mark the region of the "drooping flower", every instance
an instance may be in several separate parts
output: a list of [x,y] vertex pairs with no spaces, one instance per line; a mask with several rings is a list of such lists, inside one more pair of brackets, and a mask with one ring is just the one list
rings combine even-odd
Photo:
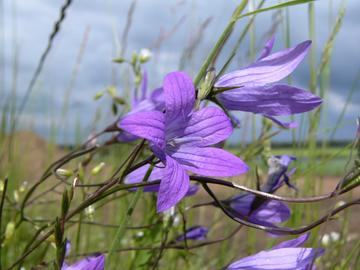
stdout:
[[[144,71],[143,75],[141,87],[141,95],[139,98],[137,95],[137,91],[134,91],[134,94],[131,106],[131,110],[126,114],[121,118],[123,118],[135,113],[145,111],[159,110],[163,110],[164,106],[163,88],[158,88],[152,91],[152,93],[148,96],[148,84],[147,73]],[[134,135],[124,131],[120,131],[116,139],[121,142],[130,142],[139,138]]]
[[78,261],[71,265],[67,265],[65,262],[63,265],[60,270],[104,270],[105,260],[105,256],[101,254],[97,254],[97,255],[90,256],[82,259]]
[[228,138],[232,132],[233,128],[226,114],[221,110],[215,107],[207,107],[197,111],[193,110],[195,102],[195,88],[190,78],[183,72],[174,72],[167,75],[164,80],[163,87],[165,102],[165,113],[158,111],[145,111],[132,114],[120,121],[119,127],[129,133],[148,140],[152,150],[165,166],[161,176],[161,181],[158,195],[157,210],[161,212],[171,207],[181,200],[189,190],[189,177],[187,171],[206,176],[225,177],[238,175],[246,172],[249,168],[241,159],[224,150],[210,146]]
[[290,270],[305,270],[310,269],[315,259],[323,255],[324,251],[323,249],[315,248],[311,248],[299,247],[308,239],[308,233],[295,239],[283,242],[269,250],[259,252],[259,253],[241,259],[231,264],[227,268],[227,270]]
[[296,187],[289,181],[289,176],[294,173],[294,169],[288,172],[288,168],[292,161],[296,160],[296,157],[287,155],[278,155],[276,156],[271,156],[268,160],[268,164],[269,168],[267,181],[261,186],[260,190],[264,192],[272,193],[281,187],[284,183],[290,187],[296,190]]
[[186,230],[186,232],[182,235],[178,236],[175,241],[177,242],[181,242],[186,240],[184,239],[191,240],[205,240],[209,231],[209,230],[207,227],[203,226],[194,226]]
[[[223,201],[229,212],[234,216],[241,219],[246,219],[251,222],[261,225],[270,227],[274,227],[275,224],[284,222],[290,218],[291,212],[288,206],[282,202],[274,200],[267,200],[263,198],[257,197],[253,194],[241,193]],[[289,165],[296,157],[285,155],[280,156],[273,156],[269,158],[268,163],[269,167],[267,180],[260,188],[261,191],[269,193],[273,193],[285,183],[291,187],[295,187],[290,182],[287,173]]]
[[231,200],[227,201],[228,207],[227,207],[231,214],[236,217],[242,219],[246,219],[251,222],[261,225],[270,227],[274,227],[274,224],[280,223],[284,222],[290,218],[291,212],[288,206],[284,203],[279,201],[273,200],[267,200],[263,201],[253,210],[253,204],[256,196],[252,194],[242,194],[234,197]]
[[311,45],[311,41],[306,41],[299,44],[294,47],[270,54],[274,43],[274,38],[271,38],[266,44],[258,59],[247,67],[231,72],[220,77],[214,86],[219,88],[238,87],[221,93],[216,96],[221,103],[228,109],[249,112],[262,115],[274,121],[283,127],[288,128],[296,127],[295,123],[285,123],[273,117],[275,116],[290,115],[309,111],[319,106],[322,102],[321,98],[308,91],[299,88],[284,84],[276,83],[292,73],[305,57]]

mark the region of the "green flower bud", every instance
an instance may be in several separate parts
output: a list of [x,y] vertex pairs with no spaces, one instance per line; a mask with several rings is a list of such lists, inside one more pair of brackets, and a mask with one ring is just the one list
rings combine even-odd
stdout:
[[106,163],[102,162],[96,166],[91,170],[91,174],[93,175],[97,175],[103,168],[105,165],[105,164]]

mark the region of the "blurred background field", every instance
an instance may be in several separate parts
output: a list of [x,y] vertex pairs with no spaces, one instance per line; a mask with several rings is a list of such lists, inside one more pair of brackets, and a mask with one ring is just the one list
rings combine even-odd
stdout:
[[[9,265],[25,248],[38,228],[49,222],[60,209],[59,203],[64,185],[53,177],[38,190],[25,214],[35,219],[14,229],[22,199],[28,189],[41,175],[47,166],[126,112],[128,105],[114,105],[109,95],[94,101],[95,94],[110,87],[118,90],[117,94],[129,102],[133,85],[134,77],[129,67],[111,62],[115,57],[130,57],[144,47],[152,51],[152,59],[142,67],[148,71],[150,90],[160,85],[163,77],[167,72],[180,69],[194,76],[225,26],[235,7],[241,1],[194,1],[186,0],[162,1],[73,1],[68,11],[34,86],[26,99],[29,85],[64,1],[19,1],[1,0],[0,5],[0,112],[0,181],[9,178],[8,197],[0,228],[4,243],[1,250],[3,265]],[[295,130],[284,130],[270,139],[260,140],[259,136],[269,124],[260,117],[238,112],[241,125],[225,147],[246,160],[252,169],[246,176],[232,180],[250,187],[256,188],[256,167],[262,181],[266,178],[267,170],[266,159],[271,155],[289,154],[298,157],[293,166],[297,169],[291,180],[300,190],[298,195],[285,187],[279,194],[290,196],[310,196],[330,193],[351,167],[356,156],[353,143],[356,136],[356,119],[360,111],[360,55],[357,50],[360,37],[360,5],[357,0],[320,0],[315,2],[258,14],[246,32],[229,71],[245,66],[253,60],[268,38],[276,35],[275,51],[309,39],[313,40],[312,52],[287,82],[308,89],[324,98],[322,109],[316,112],[292,118],[301,125]],[[219,269],[233,260],[271,246],[280,241],[255,230],[242,228],[239,233],[225,241],[189,250],[165,250],[159,269]],[[309,247],[327,247],[326,255],[319,261],[319,269],[360,269],[359,206],[354,206],[312,231]],[[108,250],[121,216],[130,202],[129,193],[116,193],[106,203],[99,202],[76,218],[67,233],[73,244],[71,256]],[[153,195],[147,194],[140,200],[119,248],[159,245],[162,227],[156,221]],[[118,144],[101,150],[86,167],[86,183],[99,183],[115,170],[133,146]],[[186,211],[187,226],[212,224],[208,239],[220,239],[230,234],[237,226],[217,209],[209,206]],[[292,219],[283,225],[297,227],[308,224],[340,202],[360,195],[359,189],[328,202],[306,205],[292,204]],[[122,267],[108,269],[142,269],[143,263],[156,254],[154,250],[138,251],[120,251],[117,261]],[[24,263],[25,269],[48,269],[44,267],[32,268],[35,262],[52,260],[56,251],[49,240]],[[219,63],[223,63],[252,17],[239,21],[231,38],[219,58]],[[185,201],[186,206],[211,200],[204,191],[200,191],[198,195]],[[78,189],[75,195],[75,205],[94,189]],[[235,194],[227,188],[213,188],[221,199]],[[63,168],[74,169],[87,157],[74,160]],[[253,10],[264,1],[250,1],[247,11]],[[150,237],[142,226],[151,224],[155,229]],[[92,174],[92,170],[102,162],[104,166],[99,174]],[[332,231],[338,236],[331,241],[323,241]],[[264,6],[276,4],[282,1],[268,1]],[[117,200],[116,196],[125,196],[125,202]],[[270,126],[269,132],[279,130],[274,126]],[[36,197],[49,190],[45,196]],[[79,219],[86,222],[80,226]]]

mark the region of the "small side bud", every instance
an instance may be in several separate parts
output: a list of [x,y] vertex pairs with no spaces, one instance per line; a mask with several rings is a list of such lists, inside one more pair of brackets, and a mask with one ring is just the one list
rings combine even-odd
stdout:
[[14,190],[13,195],[15,202],[19,202],[19,194],[18,190]]
[[112,60],[115,64],[116,63],[120,64],[126,62],[126,59],[121,57],[120,58],[116,58]]
[[95,208],[91,205],[86,208],[85,209],[85,214],[87,218],[88,216],[89,220],[93,220],[94,218]]
[[136,52],[133,52],[132,57],[131,64],[135,66],[137,62],[138,58],[138,56]]
[[140,63],[145,63],[150,60],[152,56],[152,52],[148,49],[141,49],[139,53],[139,59]]
[[104,168],[105,164],[106,163],[102,162],[96,166],[91,170],[91,174],[94,175],[96,175]]
[[0,181],[0,192],[3,192],[4,190],[4,183],[1,179]]
[[10,222],[6,225],[5,234],[5,242],[6,242],[11,239],[14,233],[15,229],[15,224],[14,222]]
[[115,86],[109,86],[106,90],[109,95],[113,98],[115,98],[117,95],[117,90]]
[[104,94],[104,92],[102,91],[100,91],[96,93],[94,97],[94,100],[99,100]]
[[28,184],[27,180],[26,182],[25,180],[21,185],[19,189],[19,192],[22,193],[26,191]]
[[59,176],[66,178],[68,178],[72,176],[73,174],[73,172],[69,170],[61,168],[60,168],[56,170],[56,174]]
[[214,67],[207,72],[207,73],[203,82],[200,87],[198,94],[198,100],[200,100],[200,101],[204,99],[208,96],[210,92],[213,87],[215,80],[216,76]]

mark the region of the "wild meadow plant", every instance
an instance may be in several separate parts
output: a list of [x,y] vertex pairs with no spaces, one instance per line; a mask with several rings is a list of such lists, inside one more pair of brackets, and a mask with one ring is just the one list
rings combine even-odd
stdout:
[[[257,174],[256,190],[239,184],[229,178],[246,174],[251,167],[246,160],[231,152],[223,146],[240,122],[230,111],[241,111],[261,115],[282,129],[295,129],[298,123],[281,121],[278,117],[303,113],[319,109],[323,99],[310,91],[279,82],[291,74],[303,60],[311,47],[311,41],[305,41],[293,47],[272,53],[275,37],[268,40],[254,63],[226,74],[226,66],[216,73],[215,66],[216,60],[236,22],[241,18],[269,10],[309,2],[296,0],[241,15],[248,1],[243,1],[236,9],[228,25],[194,79],[183,71],[173,71],[165,74],[162,85],[148,94],[147,74],[141,66],[152,57],[148,50],[133,55],[132,59],[118,58],[114,62],[130,65],[135,75],[133,99],[127,112],[78,147],[51,164],[37,181],[27,189],[19,203],[12,204],[7,194],[10,179],[5,180],[1,188],[0,215],[4,213],[4,206],[15,208],[14,222],[8,224],[3,232],[1,223],[1,252],[16,253],[15,259],[11,261],[1,256],[0,269],[44,269],[79,270],[124,269],[180,269],[170,265],[164,265],[161,261],[168,250],[174,250],[180,254],[174,259],[189,261],[188,256],[194,249],[228,241],[246,227],[266,232],[269,238],[275,239],[289,235],[297,237],[279,243],[248,256],[232,258],[221,265],[220,269],[314,269],[318,259],[327,252],[322,248],[304,246],[310,235],[311,230],[327,222],[347,208],[360,203],[358,198],[344,202],[309,224],[301,227],[286,227],[280,224],[291,218],[292,210],[286,203],[310,204],[322,201],[329,201],[360,186],[360,143],[359,126],[355,144],[358,150],[354,165],[338,184],[334,191],[324,195],[301,197],[281,196],[273,194],[284,185],[298,192],[302,190],[290,181],[294,170],[290,168],[296,157],[289,154],[271,155],[267,161],[267,178],[262,184]],[[238,226],[228,237],[207,241],[212,225],[188,224],[192,210],[200,207],[210,214],[216,209]],[[38,194],[38,189],[53,175],[58,181],[55,187],[64,186],[58,212],[47,220],[32,216],[31,209],[35,201],[55,190],[54,186]],[[135,146],[105,181],[90,181],[91,177],[102,175],[105,162],[101,162],[90,171],[88,166],[102,150],[112,151],[118,145]],[[110,206],[115,201],[122,205],[117,225],[93,222],[93,214],[101,208]],[[98,249],[93,252],[81,252],[83,246],[94,233],[84,228],[86,224],[97,225],[103,230],[109,227],[116,229],[110,237],[97,237]],[[35,231],[24,245],[11,252],[6,246],[9,236],[18,233],[26,223],[34,225]],[[188,200],[196,198],[202,187],[212,201],[204,203],[189,204]],[[237,194],[221,200],[213,186],[235,190]],[[113,110],[126,102],[111,89],[107,90],[113,101]],[[66,169],[79,157],[86,157],[72,169]],[[134,218],[146,221],[145,225],[134,226]],[[215,269],[220,267],[204,264],[199,269]],[[139,230],[131,236],[126,235],[129,230]],[[126,258],[118,252],[130,252],[130,256]],[[266,133],[264,138],[271,138],[277,134]],[[138,210],[142,199],[144,203],[142,212]],[[95,98],[100,98],[104,93],[99,93]],[[181,269],[187,268],[185,262]],[[75,226],[75,231],[70,231]]]

